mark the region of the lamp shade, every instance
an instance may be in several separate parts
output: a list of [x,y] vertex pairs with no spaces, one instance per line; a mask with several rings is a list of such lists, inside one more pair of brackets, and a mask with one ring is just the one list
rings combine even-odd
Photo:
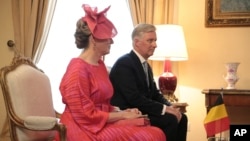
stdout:
[[185,41],[183,29],[181,26],[172,24],[164,24],[160,25],[154,25],[156,26],[157,42],[157,47],[154,52],[154,54],[148,59],[153,60],[160,60],[165,61],[163,60],[179,61],[183,61],[188,59],[188,55]]

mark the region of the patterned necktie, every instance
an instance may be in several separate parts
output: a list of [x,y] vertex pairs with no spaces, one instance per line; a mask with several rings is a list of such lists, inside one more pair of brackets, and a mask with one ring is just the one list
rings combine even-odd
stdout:
[[148,66],[147,61],[145,61],[141,64],[143,64],[143,68],[146,76],[147,84],[149,87],[149,79],[148,70]]

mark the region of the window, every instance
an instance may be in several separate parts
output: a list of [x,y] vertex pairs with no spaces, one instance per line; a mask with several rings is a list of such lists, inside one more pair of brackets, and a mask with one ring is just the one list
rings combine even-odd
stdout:
[[133,28],[132,20],[128,6],[127,1],[125,0],[76,0],[70,1],[62,0],[58,0],[57,3],[56,8],[47,41],[46,46],[39,62],[37,65],[47,74],[50,79],[51,83],[53,96],[53,100],[55,108],[58,112],[62,112],[64,109],[64,105],[62,102],[59,87],[62,77],[71,58],[76,57],[80,54],[82,50],[76,48],[74,38],[74,34],[77,20],[82,17],[85,13],[81,7],[83,3],[98,7],[98,11],[102,10],[111,4],[111,7],[106,16],[113,22],[116,27],[118,31],[118,35],[113,39],[114,43],[111,47],[110,54],[105,56],[105,61],[106,65],[111,67],[119,56],[128,52],[132,49],[131,35]]

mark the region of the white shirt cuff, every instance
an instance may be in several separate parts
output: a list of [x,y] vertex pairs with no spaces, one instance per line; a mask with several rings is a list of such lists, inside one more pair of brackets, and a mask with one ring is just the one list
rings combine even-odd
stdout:
[[166,105],[164,103],[161,115],[164,115],[166,110]]

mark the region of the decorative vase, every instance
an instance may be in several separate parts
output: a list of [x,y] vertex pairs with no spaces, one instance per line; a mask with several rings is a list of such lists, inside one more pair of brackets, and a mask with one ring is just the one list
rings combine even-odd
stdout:
[[227,82],[227,86],[226,89],[236,89],[235,85],[236,83],[239,79],[239,77],[237,75],[237,69],[240,63],[236,62],[230,62],[225,64],[226,70],[227,71],[226,76],[224,76],[225,81]]
[[165,60],[164,63],[164,72],[159,78],[159,86],[160,90],[164,96],[168,101],[172,103],[177,102],[178,102],[178,99],[174,94],[175,91],[177,86],[177,78],[172,72],[171,68],[171,64],[170,60]]

